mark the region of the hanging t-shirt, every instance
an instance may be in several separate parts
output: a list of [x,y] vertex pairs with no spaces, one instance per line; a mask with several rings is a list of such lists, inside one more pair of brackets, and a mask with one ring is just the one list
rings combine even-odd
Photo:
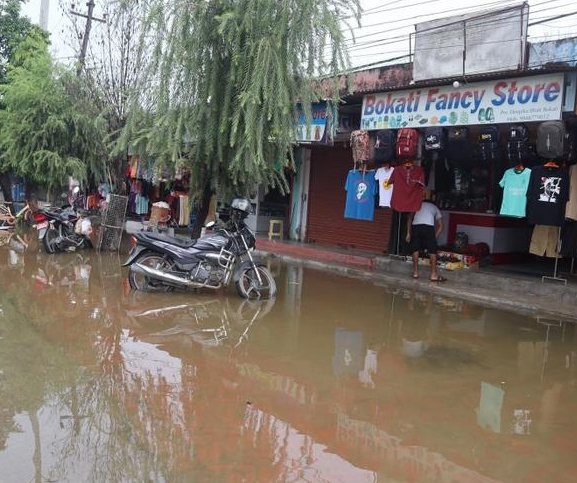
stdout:
[[501,215],[517,217],[526,217],[527,191],[529,184],[531,172],[530,168],[525,168],[521,171],[517,171],[513,168],[506,170],[499,184],[503,189],[503,196],[500,213]]
[[526,210],[528,222],[537,225],[560,226],[564,223],[566,203],[569,195],[569,176],[566,169],[557,167],[536,166],[532,168],[527,193],[527,208]]
[[379,206],[384,207],[391,207],[391,199],[393,190],[393,186],[389,182],[391,176],[394,170],[393,167],[382,167],[376,170],[375,177],[376,181],[377,180],[379,188]]
[[423,199],[425,177],[423,168],[420,166],[404,164],[395,168],[389,181],[394,187],[391,200],[391,206],[395,211],[402,212],[415,212],[419,210]]
[[346,196],[346,201],[344,217],[349,218],[363,220],[372,221],[374,216],[374,207],[375,205],[374,198],[377,192],[375,176],[374,170],[367,171],[357,170],[350,170],[345,184]]

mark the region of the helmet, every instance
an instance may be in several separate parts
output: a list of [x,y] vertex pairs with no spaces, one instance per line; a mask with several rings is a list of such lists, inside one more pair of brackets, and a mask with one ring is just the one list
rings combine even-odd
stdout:
[[241,212],[245,214],[245,216],[246,216],[253,213],[252,205],[248,199],[244,198],[236,198],[232,201],[230,206],[232,210],[236,210]]

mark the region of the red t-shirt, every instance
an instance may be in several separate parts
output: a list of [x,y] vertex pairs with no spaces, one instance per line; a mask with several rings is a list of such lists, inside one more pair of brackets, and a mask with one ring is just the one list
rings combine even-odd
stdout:
[[409,165],[402,165],[395,168],[389,181],[390,184],[394,184],[391,201],[391,206],[395,211],[402,212],[417,212],[420,208],[423,198],[424,185],[425,177],[423,168],[421,166]]

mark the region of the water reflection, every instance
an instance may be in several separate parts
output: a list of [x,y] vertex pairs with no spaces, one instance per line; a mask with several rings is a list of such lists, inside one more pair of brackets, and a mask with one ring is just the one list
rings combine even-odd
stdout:
[[531,318],[428,293],[353,280],[292,265],[275,266],[280,295],[274,301],[244,301],[232,293],[149,294],[129,291],[119,255],[87,251],[49,256],[30,247],[17,251],[19,263],[13,264],[8,245],[2,245],[0,249],[0,477],[3,483],[30,481],[198,482],[231,481],[573,481],[576,475],[574,430],[576,334],[572,323],[540,317]]

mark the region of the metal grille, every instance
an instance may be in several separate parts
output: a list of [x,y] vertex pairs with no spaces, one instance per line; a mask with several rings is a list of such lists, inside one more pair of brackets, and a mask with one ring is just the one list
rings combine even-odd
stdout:
[[121,242],[124,229],[126,212],[128,201],[128,196],[111,195],[106,209],[102,217],[102,221],[99,232],[97,250],[118,250]]

